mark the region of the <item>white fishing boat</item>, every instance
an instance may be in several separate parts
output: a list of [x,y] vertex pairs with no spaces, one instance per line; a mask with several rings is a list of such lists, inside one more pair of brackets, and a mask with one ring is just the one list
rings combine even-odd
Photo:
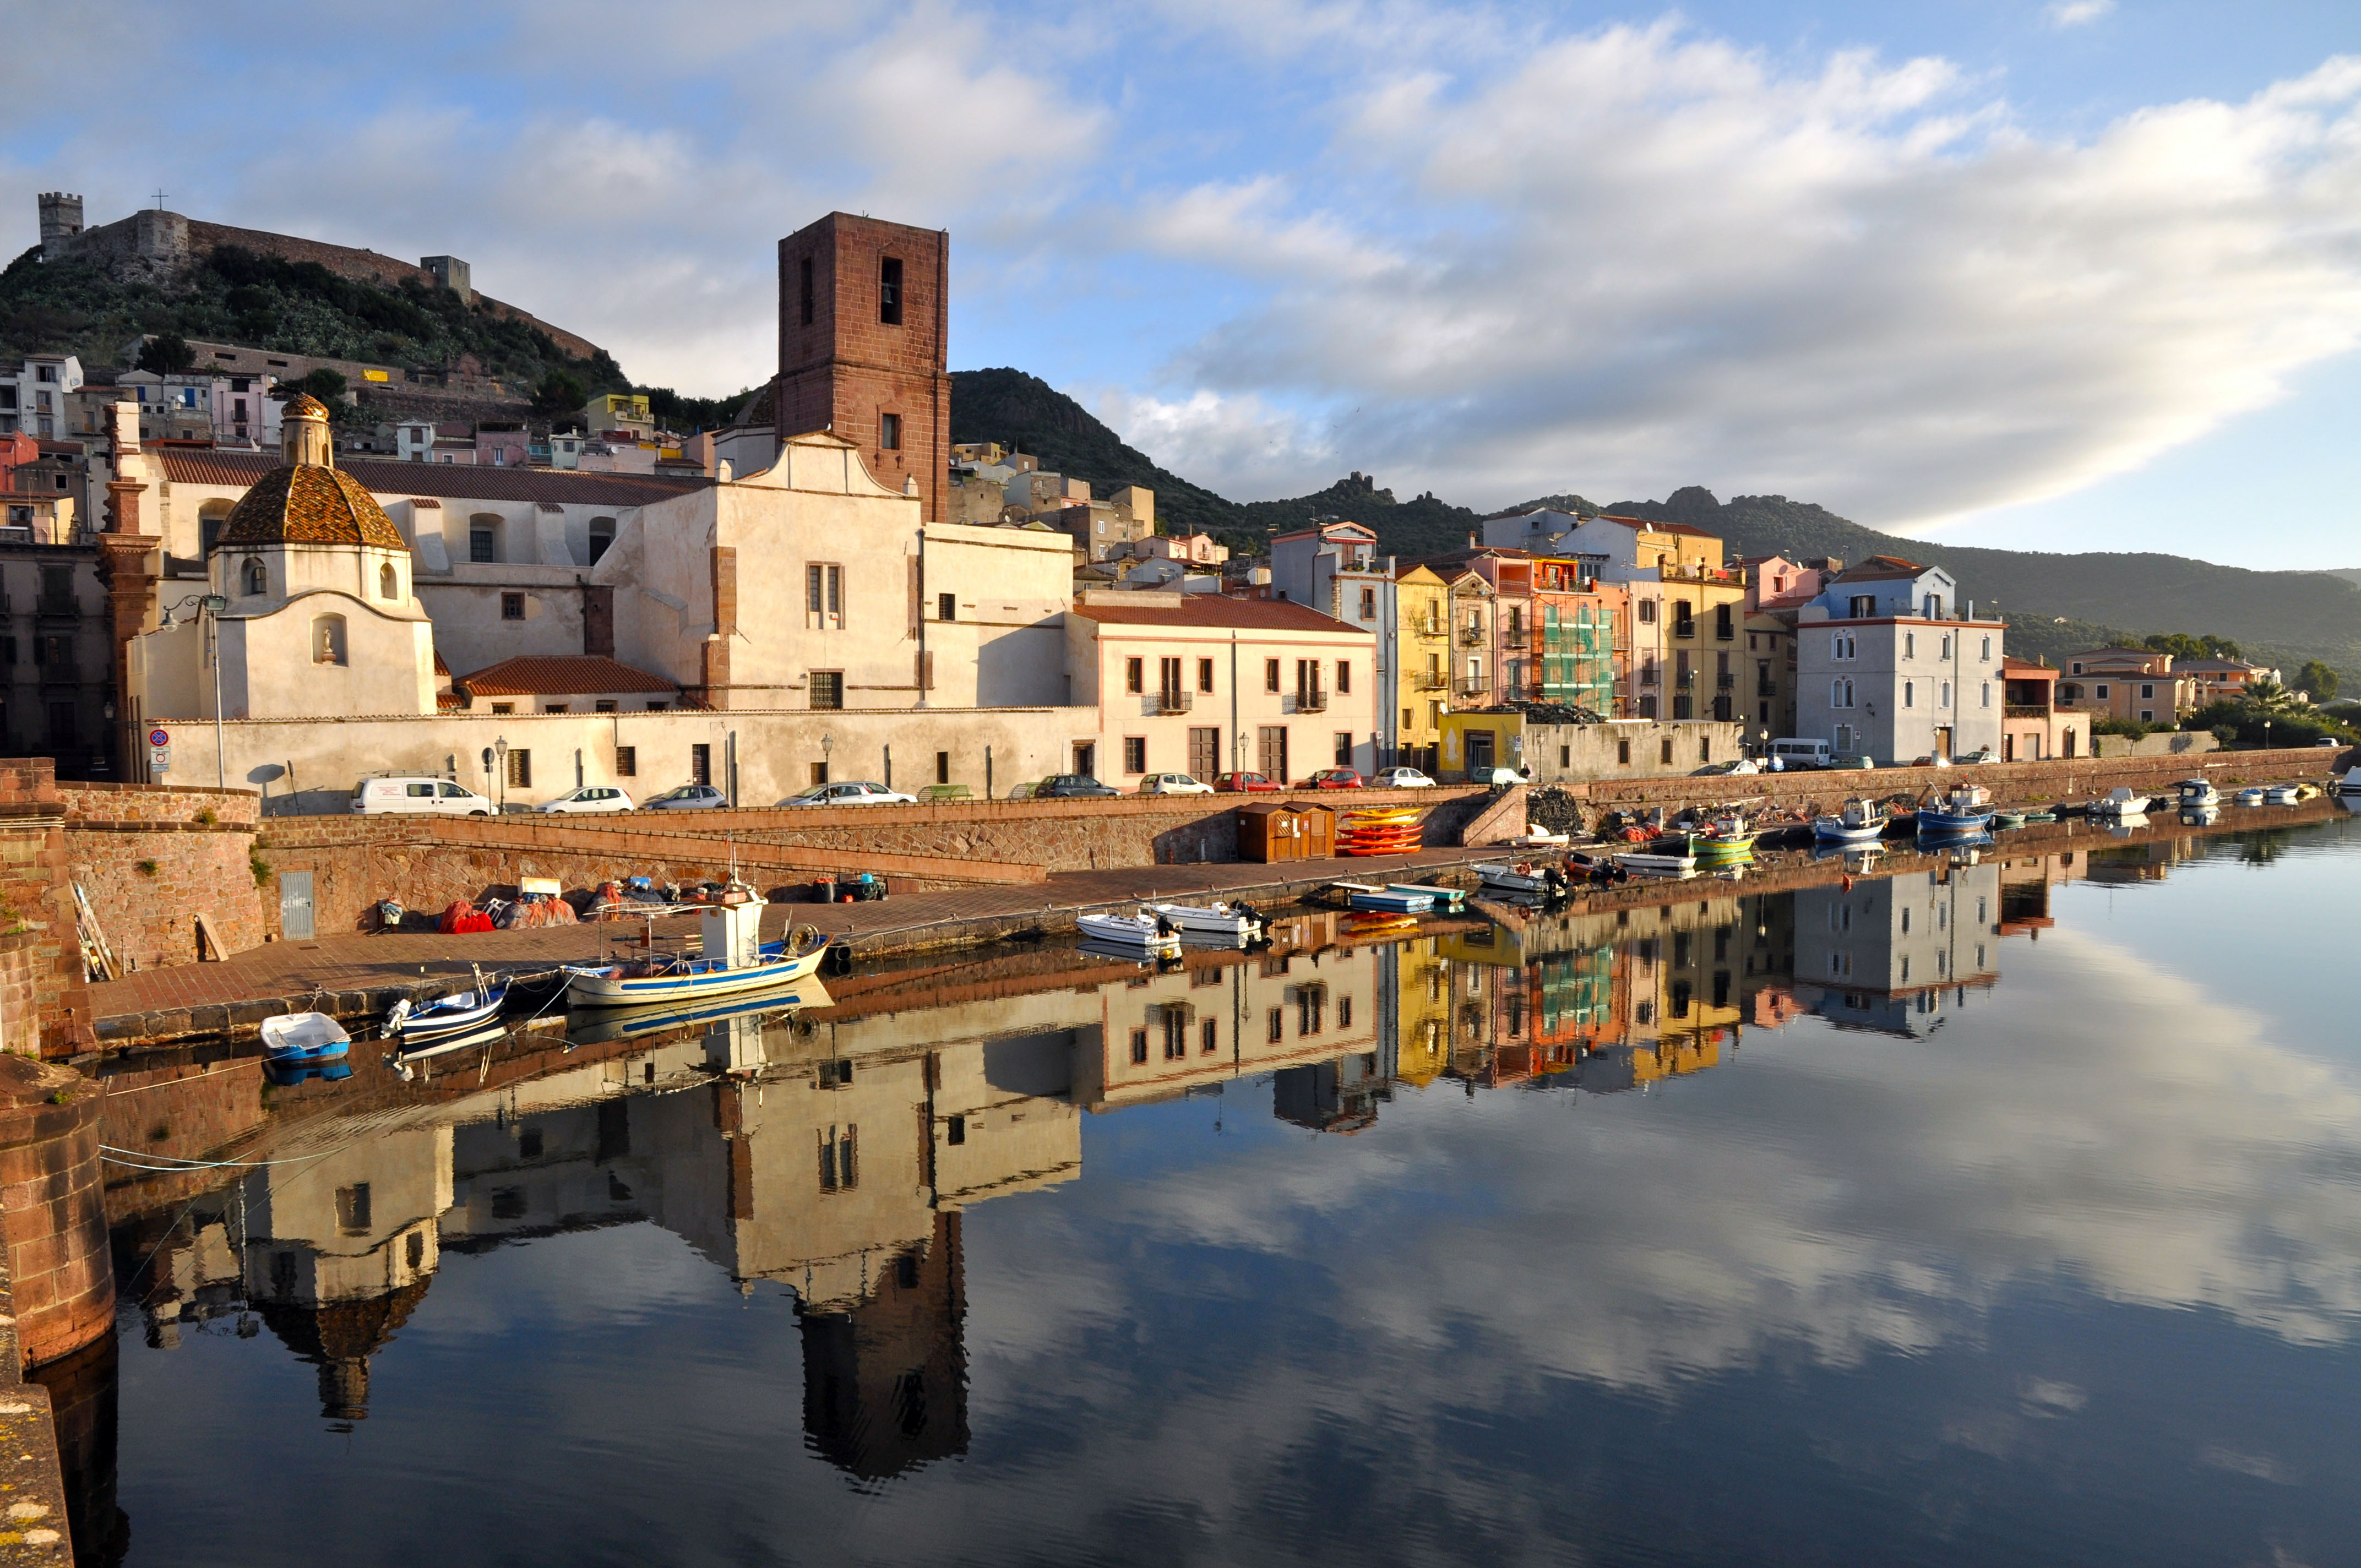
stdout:
[[1144,911],[1128,915],[1086,914],[1077,916],[1077,929],[1084,939],[1137,953],[1179,953],[1181,936],[1172,922]]
[[1264,932],[1264,917],[1249,905],[1216,901],[1203,906],[1173,903],[1151,903],[1143,906],[1145,913],[1164,917],[1183,936],[1207,936],[1244,941],[1253,940]]
[[1486,887],[1520,892],[1546,892],[1552,887],[1554,877],[1558,885],[1563,885],[1564,877],[1552,867],[1531,861],[1481,862],[1473,867],[1480,883]]
[[2244,807],[2262,806],[2266,802],[2266,792],[2261,786],[2249,786],[2237,792],[2234,798],[2235,805]]
[[496,1019],[501,1009],[509,985],[504,976],[488,983],[478,968],[471,989],[431,1000],[416,1006],[407,998],[397,1001],[382,1019],[381,1033],[388,1039],[419,1042],[475,1030]]
[[2182,780],[2176,787],[2178,806],[2185,810],[2219,805],[2221,795],[2210,781],[2201,776]]
[[2265,804],[2273,806],[2283,805],[2298,805],[2301,797],[2297,786],[2292,784],[2276,784],[2265,788]]
[[1614,857],[1618,865],[1631,872],[1641,874],[1679,876],[1692,873],[1697,866],[1697,857],[1693,853],[1679,853],[1645,850],[1622,853]]
[[1570,835],[1565,832],[1552,832],[1544,829],[1529,827],[1524,833],[1507,841],[1507,847],[1521,850],[1542,849],[1561,849],[1570,844]]
[[1921,806],[1915,814],[1917,832],[1927,835],[1974,833],[1988,831],[1995,812],[1988,791],[1980,786],[1960,786],[1933,806]]
[[324,1061],[346,1056],[351,1039],[345,1028],[330,1016],[314,1011],[265,1018],[259,1027],[267,1060],[273,1064]]
[[815,927],[805,927],[792,942],[766,950],[758,941],[762,904],[730,904],[705,908],[700,951],[695,955],[660,955],[602,965],[566,967],[569,998],[574,1006],[623,1006],[728,996],[794,983],[816,972],[829,942]]
[[2087,814],[2093,818],[2114,819],[2146,816],[2149,802],[2148,797],[2143,794],[2136,794],[2127,786],[2116,786],[2104,799],[2091,803]]

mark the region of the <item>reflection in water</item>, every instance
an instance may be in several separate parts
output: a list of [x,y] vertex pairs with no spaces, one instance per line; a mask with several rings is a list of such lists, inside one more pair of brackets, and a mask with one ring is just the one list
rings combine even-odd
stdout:
[[[404,1083],[381,1071],[210,1114],[221,1128],[258,1124],[236,1157],[273,1162],[192,1186],[129,1182],[115,1193],[117,1266],[154,1355],[195,1332],[275,1345],[317,1369],[317,1415],[341,1440],[368,1441],[372,1367],[435,1312],[440,1281],[465,1259],[647,1225],[670,1233],[754,1307],[763,1286],[792,1298],[807,1448],[866,1490],[974,1468],[982,1433],[1013,1491],[963,1495],[959,1534],[909,1503],[906,1539],[964,1560],[1026,1555],[1039,1515],[1059,1506],[1021,1455],[1086,1444],[1064,1483],[1187,1516],[1224,1492],[1181,1458],[1206,1442],[1286,1475],[1322,1441],[1270,1401],[1303,1374],[1329,1380],[1310,1404],[1401,1435],[1397,1456],[1326,1460],[1323,1476],[1454,1471],[1420,1436],[1440,1420],[1491,1422],[1536,1400],[1528,1373],[1675,1402],[1702,1377],[1741,1378],[1791,1349],[1822,1370],[1859,1374],[1883,1355],[1957,1355],[2030,1279],[2119,1305],[2204,1308],[2286,1345],[2345,1346],[2361,1303],[2360,1096],[2344,1066],[2295,1063],[2216,1000],[2058,923],[2067,888],[2152,886],[2184,857],[2267,859],[2233,839],[2113,842],[2088,834],[2046,854],[1973,850],[1785,893],[1698,882],[1571,910],[1428,922],[1413,940],[1377,943],[1334,914],[1281,919],[1267,952],[1192,952],[1160,970],[1041,949],[839,981],[809,1003],[636,1037],[609,1022],[575,1044],[523,1036]],[[93,1521],[87,1561],[120,1560],[112,1432],[91,1392],[76,1513]],[[1778,1037],[1712,1093],[1563,1122],[1547,1109],[1694,1079]],[[2097,1422],[2083,1384],[2031,1364],[1995,1371],[2041,1419]],[[1287,1525],[1245,1490],[1207,1552],[1287,1540]],[[2047,938],[2018,1011],[2000,1032],[2004,943]],[[1359,1346],[1355,1363],[1262,1361],[1260,1340],[1303,1334]],[[159,1079],[138,1091],[183,1106],[224,1090],[216,1074]],[[1988,1423],[1916,1463],[2024,1446]],[[1804,1443],[1775,1484],[1809,1489],[1833,1449]],[[1348,1530],[1349,1555],[1384,1555],[1386,1508]],[[1206,1384],[1189,1365],[1236,1354],[1262,1370]],[[1271,1113],[1257,1131],[1231,1113],[1267,1083]],[[2268,874],[2287,877],[2312,841],[2299,829]],[[409,1382],[405,1416],[430,1413],[437,1391]],[[1104,1550],[1079,1515],[1060,1548]],[[1729,1542],[1758,1528],[1733,1492]],[[239,1539],[243,1560],[274,1561],[271,1542]],[[1476,1537],[1404,1552],[1452,1559]],[[112,1362],[84,1383],[114,1399]],[[1401,1475],[1403,1508],[1433,1483]]]

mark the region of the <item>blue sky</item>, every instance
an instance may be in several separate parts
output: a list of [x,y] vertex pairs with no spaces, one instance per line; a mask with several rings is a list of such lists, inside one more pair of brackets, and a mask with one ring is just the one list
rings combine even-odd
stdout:
[[164,187],[175,211],[408,254],[465,255],[479,286],[606,343],[639,378],[715,395],[761,379],[773,361],[774,239],[834,207],[951,230],[955,366],[1017,365],[1075,394],[1171,468],[1241,499],[1305,492],[1357,467],[1394,488],[1488,507],[1568,488],[1599,500],[1660,496],[1685,483],[1814,499],[1872,525],[2026,548],[2156,548],[2265,566],[2361,565],[2361,12],[2349,5],[2215,5],[2151,0],[1526,8],[1319,0],[1163,0],[1073,8],[719,3],[695,7],[419,1],[402,12],[236,5],[18,12],[19,113],[0,152],[0,251],[33,242],[35,191],[79,190],[102,223]]

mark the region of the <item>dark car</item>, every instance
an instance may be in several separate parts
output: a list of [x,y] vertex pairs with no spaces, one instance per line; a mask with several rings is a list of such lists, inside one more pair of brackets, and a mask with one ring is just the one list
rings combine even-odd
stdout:
[[1322,790],[1354,789],[1364,787],[1367,781],[1355,770],[1347,767],[1335,767],[1315,773],[1299,787]]
[[1117,797],[1121,792],[1088,775],[1067,774],[1049,777],[1035,786],[1031,795],[1036,798]]
[[1245,793],[1280,792],[1284,786],[1259,773],[1245,772],[1223,773],[1216,776],[1213,788],[1218,792],[1241,792]]

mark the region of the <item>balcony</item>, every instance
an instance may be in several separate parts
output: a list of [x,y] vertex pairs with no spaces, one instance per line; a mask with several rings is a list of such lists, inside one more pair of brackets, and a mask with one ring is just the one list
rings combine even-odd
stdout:
[[1449,628],[1440,621],[1428,620],[1412,623],[1411,635],[1421,640],[1447,640],[1449,636]]
[[1491,686],[1488,676],[1463,676],[1455,680],[1452,687],[1455,696],[1463,699],[1471,699],[1486,696]]
[[2004,718],[2009,719],[2046,719],[2051,716],[2052,710],[2048,706],[2039,704],[2009,703],[2004,705]]
[[1192,708],[1194,693],[1184,689],[1162,689],[1152,696],[1155,712],[1161,715],[1174,715],[1190,713]]
[[1485,641],[1484,629],[1477,624],[1461,628],[1458,634],[1458,640],[1461,644],[1466,646],[1480,646]]
[[36,676],[40,685],[50,686],[77,685],[82,683],[82,671],[78,663],[49,663],[36,666]]
[[1445,689],[1449,683],[1448,678],[1441,670],[1425,670],[1417,673],[1414,678],[1417,689],[1430,691]]
[[1672,637],[1683,640],[1694,640],[1697,636],[1697,623],[1693,619],[1675,621],[1672,630]]
[[1775,697],[1778,694],[1778,683],[1772,681],[1758,681],[1756,694],[1760,697]]
[[82,612],[78,601],[72,595],[54,596],[45,593],[38,596],[36,612],[38,617],[56,619],[79,620]]
[[1327,710],[1329,699],[1328,694],[1323,688],[1299,688],[1296,694],[1296,705],[1298,712],[1322,712]]
[[1731,672],[1721,672],[1717,674],[1715,684],[1717,688],[1723,691],[1734,690],[1737,683],[1735,674]]

